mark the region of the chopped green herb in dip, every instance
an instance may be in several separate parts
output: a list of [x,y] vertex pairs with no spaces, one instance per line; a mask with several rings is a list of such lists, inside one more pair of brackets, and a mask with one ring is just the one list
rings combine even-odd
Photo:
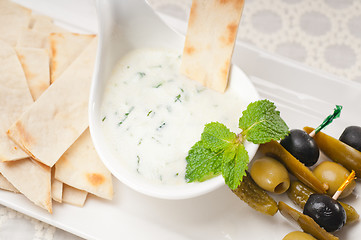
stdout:
[[114,156],[119,159],[119,163],[137,175],[157,183],[170,185],[181,184],[186,184],[185,176],[186,168],[186,157],[193,144],[198,141],[205,124],[214,121],[220,122],[237,132],[238,127],[238,118],[246,106],[237,92],[229,90],[222,94],[206,88],[197,82],[182,76],[179,72],[181,59],[178,52],[162,50],[140,49],[126,55],[116,66],[111,77],[108,81],[102,105],[101,120],[106,116],[106,121],[101,121],[103,131],[108,145],[112,150]]

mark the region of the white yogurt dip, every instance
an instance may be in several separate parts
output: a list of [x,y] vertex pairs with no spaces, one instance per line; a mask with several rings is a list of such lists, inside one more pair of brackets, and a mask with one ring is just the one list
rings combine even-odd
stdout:
[[101,109],[101,116],[102,128],[107,144],[118,159],[120,164],[134,174],[160,184],[173,185],[186,184],[185,176],[186,166],[186,156],[191,147],[199,140],[205,124],[214,121],[220,122],[231,128],[235,133],[239,133],[238,120],[246,106],[239,94],[234,90],[228,90],[223,94],[207,89],[197,82],[189,79],[179,73],[181,56],[178,52],[166,50],[140,49],[130,53],[118,62],[106,87]]

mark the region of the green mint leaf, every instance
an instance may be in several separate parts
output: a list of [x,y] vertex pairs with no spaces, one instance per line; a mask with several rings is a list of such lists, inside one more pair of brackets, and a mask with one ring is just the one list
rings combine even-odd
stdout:
[[214,152],[208,148],[205,147],[203,141],[198,141],[190,150],[186,159],[187,163],[186,170],[186,178],[188,182],[200,181],[204,181],[208,179],[218,175],[221,173],[222,165],[222,152]]
[[288,134],[289,130],[287,125],[280,116],[280,112],[276,110],[276,106],[268,100],[259,100],[248,105],[247,109],[243,111],[242,116],[239,120],[239,126],[242,130],[242,136],[247,140],[256,144],[260,144],[268,142],[272,140],[278,140],[284,138]]
[[234,160],[235,156],[236,156],[239,145],[243,143],[238,142],[238,143],[231,146],[225,149],[223,153],[223,160],[222,158],[223,163],[227,163]]
[[237,141],[237,136],[236,134],[231,132],[226,126],[218,122],[214,122],[206,124],[203,132],[201,136],[201,140],[203,141],[205,147],[208,148],[213,151],[217,152],[225,149],[230,147],[236,143]]
[[234,156],[233,157],[232,159],[224,159],[222,166],[222,174],[225,180],[225,183],[233,190],[237,188],[242,180],[243,176],[247,175],[246,174],[246,171],[248,167],[249,158],[248,153],[245,148],[243,144],[238,144],[236,148],[236,151],[233,151],[234,154],[227,154],[229,155],[224,154],[224,158],[230,157]]

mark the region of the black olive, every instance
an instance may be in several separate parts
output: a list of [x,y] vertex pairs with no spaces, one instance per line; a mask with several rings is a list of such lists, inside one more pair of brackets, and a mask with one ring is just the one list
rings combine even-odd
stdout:
[[333,199],[329,196],[324,194],[312,194],[307,201],[304,207],[303,213],[309,216],[317,223],[327,231],[329,232],[333,232],[340,229],[345,224],[346,220],[346,213],[343,207],[338,201]]
[[310,136],[305,131],[298,129],[294,129],[290,131],[290,134],[285,137],[280,143],[285,149],[306,166],[311,166],[315,164],[318,160],[319,156],[319,149],[317,144],[314,139]]
[[339,139],[339,140],[352,147],[359,151],[361,151],[361,127],[357,126],[350,126],[346,128],[345,129]]

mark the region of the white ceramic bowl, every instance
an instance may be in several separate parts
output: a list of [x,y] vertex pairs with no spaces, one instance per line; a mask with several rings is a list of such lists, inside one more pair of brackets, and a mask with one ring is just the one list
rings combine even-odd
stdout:
[[[89,107],[89,125],[94,145],[101,159],[114,176],[129,187],[137,191],[150,196],[166,199],[184,199],[198,196],[204,194],[224,185],[223,177],[219,176],[201,183],[191,183],[178,186],[173,186],[155,185],[123,168],[118,158],[114,156],[106,143],[105,138],[101,129],[101,122],[100,111],[105,87],[115,64],[123,55],[132,50],[138,48],[166,48],[183,49],[184,38],[171,30],[159,18],[143,0],[109,0],[105,1],[99,0],[97,6],[99,25],[99,43],[94,75],[91,89]],[[233,88],[237,90],[246,104],[258,100],[259,96],[257,92],[245,74],[237,66],[232,66],[230,76],[230,83],[229,88]],[[251,160],[257,151],[258,145],[250,144],[245,144]]]

